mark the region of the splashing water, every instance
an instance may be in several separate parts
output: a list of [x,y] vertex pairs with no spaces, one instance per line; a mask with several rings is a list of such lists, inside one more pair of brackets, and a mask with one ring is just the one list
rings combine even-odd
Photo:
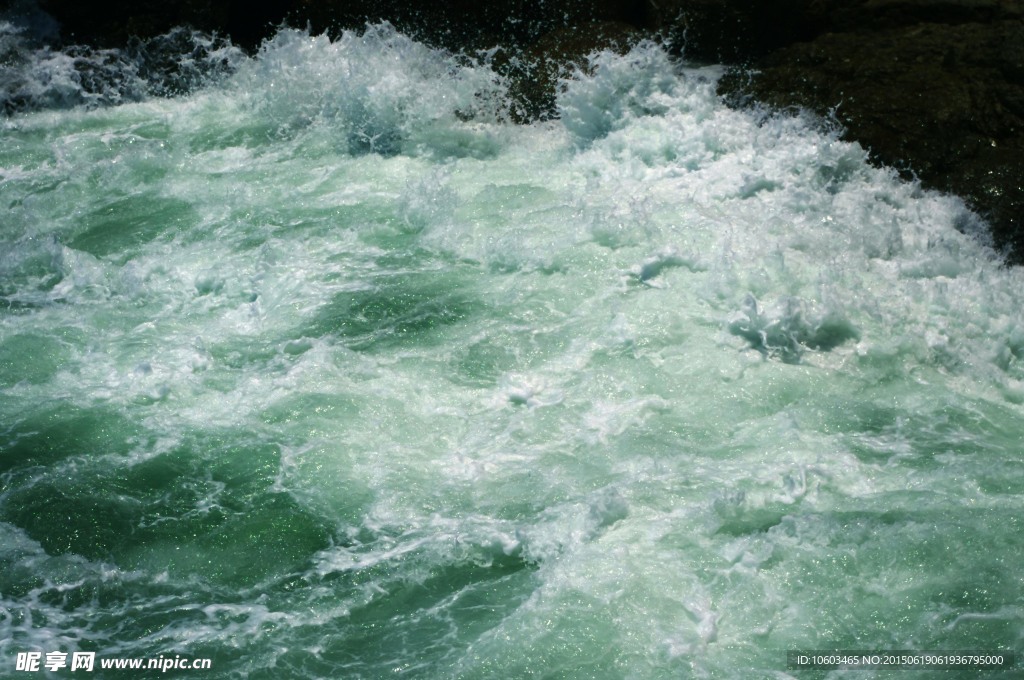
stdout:
[[78,107],[89,108],[142,100],[149,96],[171,96],[185,94],[232,72],[243,58],[243,53],[225,39],[182,28],[146,40],[134,39],[125,50],[91,48],[75,45],[58,51],[47,45],[39,46],[25,28],[0,18],[0,105],[5,113]]
[[[204,90],[114,106],[20,113],[0,122],[0,535],[0,647],[11,672],[18,651],[95,651],[101,657],[210,657],[214,678],[718,678],[785,677],[789,649],[997,649],[1021,652],[1024,627],[1022,404],[1024,400],[1024,280],[964,230],[977,221],[958,199],[926,192],[866,163],[866,153],[800,118],[726,109],[713,92],[719,69],[682,67],[646,42],[624,56],[595,54],[592,73],[563,82],[557,120],[522,127],[506,123],[507,85],[487,67],[429,48],[381,25],[334,41],[287,29]],[[35,54],[32,69],[58,57]]]

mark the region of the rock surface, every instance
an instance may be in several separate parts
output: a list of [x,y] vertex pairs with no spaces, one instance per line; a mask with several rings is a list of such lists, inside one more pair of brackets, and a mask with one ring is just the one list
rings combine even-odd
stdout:
[[[153,0],[40,0],[42,7],[60,22],[64,41],[100,46],[120,46],[132,36],[153,36],[181,24],[229,34],[235,42],[252,49],[283,20],[318,32],[362,27],[367,21],[388,20],[404,31],[435,44],[467,52],[499,45],[521,51],[530,67],[509,70],[524,118],[549,115],[558,70],[596,47],[627,44],[636,37],[632,27],[658,34],[687,59],[737,64],[721,84],[721,92],[737,106],[756,100],[780,107],[806,107],[822,115],[831,115],[846,128],[845,137],[863,144],[877,161],[890,164],[929,187],[960,194],[990,221],[997,246],[1007,251],[1011,262],[1024,263],[1024,19],[1024,0],[648,0],[639,3],[620,0],[505,0],[489,3],[472,0],[450,0],[445,3],[412,3],[400,0],[184,0],[172,3]],[[28,0],[0,0],[0,6],[9,8]]]
[[[924,186],[959,194],[989,220],[996,246],[1007,253],[1011,262],[1024,263],[1024,33],[1020,3],[991,0],[868,0],[861,2],[835,2],[830,3],[836,10],[816,24],[809,17],[803,26],[818,25],[820,33],[811,38],[748,56],[752,68],[735,69],[721,84],[720,91],[737,104],[754,99],[779,107],[806,107],[822,115],[832,116],[845,127],[845,137],[862,143],[877,161],[899,168],[905,175],[919,177]],[[732,45],[745,44],[746,35],[731,35]]]

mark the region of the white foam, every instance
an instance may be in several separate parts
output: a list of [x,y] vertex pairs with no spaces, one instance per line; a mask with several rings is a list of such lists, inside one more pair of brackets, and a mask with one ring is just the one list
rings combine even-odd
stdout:
[[[776,650],[832,643],[816,631],[837,630],[884,648],[889,599],[860,597],[928,576],[906,599],[916,637],[956,643],[961,630],[1015,620],[1012,610],[947,604],[945,579],[968,582],[980,558],[991,572],[1014,568],[992,552],[908,558],[907,542],[935,543],[944,532],[990,538],[1016,509],[1024,346],[1021,271],[1001,267],[985,244],[956,230],[972,219],[959,200],[926,192],[866,163],[865,151],[799,118],[726,109],[713,92],[717,69],[686,69],[649,43],[625,57],[596,54],[592,73],[563,83],[562,120],[517,127],[502,122],[504,83],[489,71],[379,26],[335,40],[284,30],[220,90],[96,111],[23,115],[1,131],[2,198],[19,212],[2,222],[4,297],[27,308],[5,316],[0,338],[58,334],[67,358],[42,380],[18,383],[12,423],[40,404],[102,409],[131,422],[136,444],[91,462],[117,470],[167,454],[203,433],[264,443],[280,456],[254,485],[327,526],[332,544],[224,601],[211,581],[166,570],[168,545],[139,546],[140,581],[173,590],[174,622],[135,640],[112,640],[134,654],[163,644],[244,649],[261,669],[306,649],[318,663],[341,664],[353,612],[371,617],[405,595],[408,603],[357,656],[391,644],[389,662],[358,670],[369,676],[411,661],[430,644],[448,651],[425,662],[436,675],[516,677],[593,662],[596,673],[728,677],[739,667],[777,668]],[[77,242],[83,217],[124,209],[114,196],[180,207],[174,227],[112,253]],[[235,481],[205,481],[191,513],[213,513]],[[84,636],[69,616],[56,615],[42,632],[18,628],[17,636]],[[48,559],[21,537],[11,561],[30,571]],[[7,599],[33,615],[52,611],[34,592]],[[82,462],[56,462],[33,473],[56,482]],[[69,559],[88,584],[102,568]],[[133,606],[163,612],[160,593]],[[105,614],[83,605],[83,618]]]

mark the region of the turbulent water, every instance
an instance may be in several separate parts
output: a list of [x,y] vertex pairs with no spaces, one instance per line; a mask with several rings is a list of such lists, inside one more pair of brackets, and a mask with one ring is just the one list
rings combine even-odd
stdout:
[[[713,93],[719,69],[683,67],[650,43],[625,56],[595,55],[590,71],[564,81],[557,121],[510,125],[506,83],[487,66],[439,52],[382,26],[332,41],[289,29],[192,94],[94,108],[86,97],[0,120],[0,676],[13,677],[18,653],[94,651],[99,658],[209,657],[211,670],[170,673],[201,678],[751,678],[824,677],[786,669],[786,651],[799,649],[1024,650],[1024,274],[1003,266],[982,241],[983,227],[958,199],[927,192],[867,163],[865,151],[805,118],[727,109]],[[100,670],[91,677],[159,677],[162,673]]]

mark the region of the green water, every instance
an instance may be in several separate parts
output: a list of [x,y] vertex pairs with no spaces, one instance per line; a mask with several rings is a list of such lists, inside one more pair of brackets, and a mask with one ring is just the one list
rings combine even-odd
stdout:
[[[1024,651],[1024,413],[1024,279],[961,230],[977,222],[957,199],[927,193],[865,163],[865,151],[827,136],[810,121],[727,110],[714,95],[715,69],[682,69],[653,46],[598,58],[594,74],[564,83],[560,120],[523,127],[505,123],[504,83],[489,70],[428,49],[382,27],[334,42],[285,31],[227,81],[191,95],[102,109],[37,112],[3,120],[0,142],[0,677],[33,677],[15,669],[19,652],[92,651],[100,658],[209,657],[211,669],[166,674],[201,678],[924,678],[927,671],[787,671],[786,651],[804,649]],[[91,677],[161,677],[163,672],[101,670]]]

